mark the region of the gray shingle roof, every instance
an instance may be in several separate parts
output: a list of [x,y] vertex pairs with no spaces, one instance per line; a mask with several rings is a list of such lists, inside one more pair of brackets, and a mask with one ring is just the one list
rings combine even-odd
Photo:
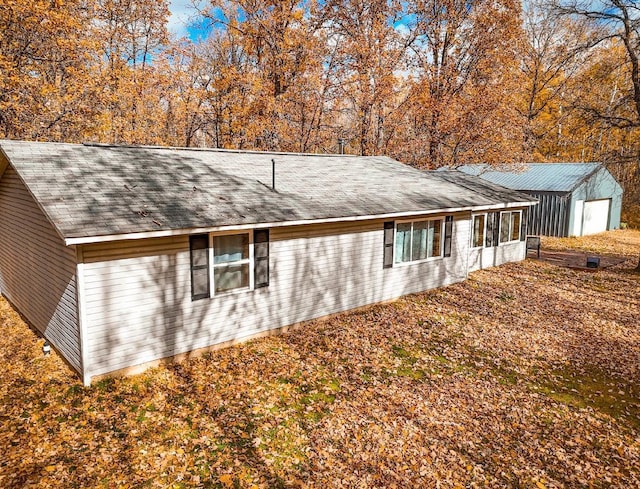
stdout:
[[[156,231],[371,216],[410,212],[420,213],[451,208],[465,208],[531,201],[531,197],[505,189],[493,188],[489,193],[484,184],[475,189],[472,181],[460,186],[445,175],[422,172],[385,157],[367,157],[256,153],[207,150],[23,142],[0,140],[0,147],[63,238],[92,237]],[[272,190],[272,157],[276,162],[276,191]]]
[[508,197],[516,200],[520,197],[522,197],[522,193],[520,192],[478,177],[473,175],[463,173],[459,171],[452,171],[441,169],[437,171],[426,171],[446,181],[467,189],[471,192],[482,194],[485,198],[491,198],[499,201]]
[[529,163],[498,171],[486,165],[467,165],[457,168],[461,172],[472,175],[476,175],[490,182],[516,190],[529,191],[570,192],[586,178],[603,167],[597,163]]

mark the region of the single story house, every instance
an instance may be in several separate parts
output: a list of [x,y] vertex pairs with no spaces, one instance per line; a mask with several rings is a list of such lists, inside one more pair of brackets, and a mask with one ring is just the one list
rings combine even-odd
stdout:
[[480,177],[490,182],[529,194],[540,202],[530,210],[528,221],[529,234],[562,237],[588,235],[619,228],[623,193],[622,187],[605,167],[597,163],[532,163],[525,165],[519,165],[509,169],[498,169],[483,165],[468,165],[457,168],[461,172]]
[[495,265],[525,258],[523,211],[535,203],[529,196],[470,177],[462,185],[449,175],[427,174],[385,157],[361,157],[342,155],[312,155],[234,151],[27,142],[0,140],[0,291],[56,349],[89,385],[92,379],[109,373],[137,371],[162,359],[244,340],[314,318],[465,280],[471,257],[488,249],[486,258],[472,267]]

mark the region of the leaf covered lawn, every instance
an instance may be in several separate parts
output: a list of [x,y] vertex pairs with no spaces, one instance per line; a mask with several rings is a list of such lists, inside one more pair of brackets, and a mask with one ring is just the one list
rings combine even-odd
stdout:
[[[467,282],[306,324],[302,329],[281,336],[259,340],[122,379],[105,379],[85,389],[55,353],[45,359],[41,352],[42,344],[4,300],[0,298],[0,487],[365,487],[639,487],[640,475],[640,276],[633,272],[640,247],[640,232],[622,231],[606,234],[629,243],[621,252],[630,258],[625,264],[595,273],[565,269],[533,260],[471,274]],[[589,239],[570,242],[575,247],[589,247]]]

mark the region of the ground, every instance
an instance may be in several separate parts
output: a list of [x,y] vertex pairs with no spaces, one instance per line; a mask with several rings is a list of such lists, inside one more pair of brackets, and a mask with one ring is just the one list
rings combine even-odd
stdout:
[[459,487],[640,487],[640,277],[634,270],[640,248],[640,231],[616,231],[592,238],[544,241],[543,245],[555,249],[573,248],[628,257],[627,262],[596,272],[570,269],[534,260],[473,273],[466,282],[307,324],[302,329],[276,337],[259,340],[127,378],[101,381],[85,389],[55,353],[44,358],[41,343],[4,300],[0,300],[0,448],[0,487],[351,487],[356,488]]

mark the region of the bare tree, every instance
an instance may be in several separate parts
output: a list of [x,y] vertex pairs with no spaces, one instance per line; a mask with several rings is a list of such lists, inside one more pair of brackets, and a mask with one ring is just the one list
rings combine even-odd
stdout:
[[[597,1],[579,0],[553,0],[552,9],[559,18],[571,18],[587,22],[591,29],[589,42],[583,47],[590,49],[605,47],[614,56],[619,53],[620,59],[613,61],[621,68],[620,72],[625,74],[625,78],[616,84],[616,95],[591,103],[578,103],[577,106],[594,121],[611,130],[634,131],[640,128],[640,4],[634,0],[601,0]],[[631,153],[632,159],[625,156],[625,161],[630,162],[629,169],[637,176],[639,172],[640,148],[636,143]]]
[[[583,66],[588,55],[582,47],[588,37],[589,27],[584,19],[556,15],[540,1],[533,1],[526,5],[523,14],[523,27],[524,35],[521,68],[525,82],[523,87],[524,93],[523,105],[519,109],[526,119],[526,126],[525,130],[528,146],[535,148],[538,142],[552,131],[561,127],[561,118],[566,117],[561,108],[567,92],[571,92],[575,76]],[[543,121],[544,115],[559,119],[553,124]]]

